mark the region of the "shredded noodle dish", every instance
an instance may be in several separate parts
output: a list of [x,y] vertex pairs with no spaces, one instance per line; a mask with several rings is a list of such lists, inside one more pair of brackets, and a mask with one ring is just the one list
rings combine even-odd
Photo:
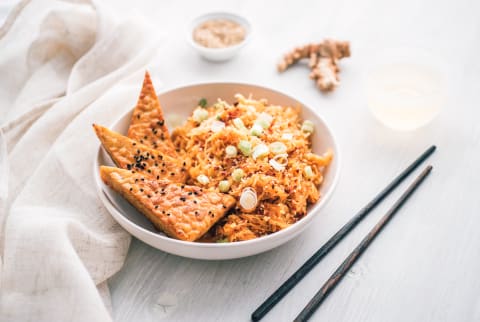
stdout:
[[313,154],[311,147],[311,136],[314,130],[314,124],[308,120],[301,121],[299,108],[269,104],[265,99],[257,100],[237,94],[232,105],[220,99],[209,107],[204,99],[184,124],[173,131],[172,140],[181,158],[190,165],[187,184],[196,185],[206,189],[228,194],[237,200],[236,205],[199,240],[205,242],[230,242],[248,240],[274,233],[293,224],[306,215],[308,206],[318,201],[320,197],[319,188],[322,183],[324,172],[334,156],[330,149],[322,155]]

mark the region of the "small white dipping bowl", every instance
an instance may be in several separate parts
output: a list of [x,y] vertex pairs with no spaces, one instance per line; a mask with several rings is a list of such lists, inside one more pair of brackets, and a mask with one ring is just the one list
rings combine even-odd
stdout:
[[[330,198],[336,184],[339,174],[340,158],[338,149],[332,133],[323,119],[311,108],[291,97],[277,91],[263,87],[254,85],[234,83],[207,83],[187,86],[166,91],[158,95],[160,101],[167,119],[173,114],[178,115],[186,119],[197,105],[200,99],[204,98],[209,102],[215,102],[219,97],[230,103],[234,103],[234,94],[240,93],[246,96],[250,94],[256,99],[266,98],[272,104],[301,107],[301,118],[310,120],[314,123],[315,129],[312,135],[312,151],[318,154],[322,154],[329,148],[333,149],[334,157],[325,174],[324,181],[320,188],[321,199],[309,207],[306,216],[291,226],[270,235],[251,240],[228,243],[202,243],[182,241],[168,237],[159,231],[139,212],[122,197],[103,183],[99,174],[99,165],[114,165],[103,148],[99,146],[93,169],[97,191],[104,205],[118,223],[132,235],[153,247],[169,253],[191,258],[210,260],[223,260],[244,257],[260,253],[277,247],[297,236],[305,229],[310,226],[314,217],[320,214],[320,210]],[[110,128],[122,134],[126,134],[131,118],[131,111],[112,124]]]
[[[218,62],[229,60],[237,54],[246,44],[249,40],[251,35],[251,24],[244,18],[235,14],[223,12],[215,12],[211,13],[205,14],[194,19],[188,27],[187,34],[187,40],[194,49],[203,57],[208,60]],[[211,48],[205,47],[197,43],[193,38],[193,32],[196,27],[205,22],[213,19],[226,19],[237,23],[245,29],[245,39],[238,44],[223,48]]]

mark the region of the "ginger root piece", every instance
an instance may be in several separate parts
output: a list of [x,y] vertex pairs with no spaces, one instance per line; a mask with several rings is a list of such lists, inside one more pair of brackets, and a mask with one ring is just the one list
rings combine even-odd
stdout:
[[171,140],[168,129],[166,125],[162,109],[151,80],[149,73],[146,71],[140,95],[136,106],[133,112],[127,136],[139,142],[169,155],[173,157],[178,157],[174,146]]
[[164,232],[169,236],[178,239],[188,241],[195,241],[207,232],[219,219],[223,217],[236,202],[235,198],[229,195],[212,191],[208,191],[196,186],[190,186],[162,180],[155,180],[136,172],[112,167],[100,166],[100,173],[102,180],[115,191],[119,193],[150,220],[156,228]]
[[277,66],[278,72],[283,72],[290,66],[302,59],[309,59],[308,65],[311,69],[310,78],[315,80],[317,87],[324,92],[329,92],[336,88],[339,84],[339,79],[338,74],[339,70],[338,65],[338,60],[346,57],[350,57],[350,50],[349,43],[345,41],[340,41],[329,39],[327,39],[319,43],[308,44],[303,46],[297,47],[292,51],[284,55],[284,56]]
[[124,169],[133,170],[158,180],[163,179],[179,183],[184,183],[187,178],[189,165],[186,161],[182,161],[178,158],[174,158],[162,152],[149,147],[100,125],[93,124],[94,130],[102,145],[117,166]]

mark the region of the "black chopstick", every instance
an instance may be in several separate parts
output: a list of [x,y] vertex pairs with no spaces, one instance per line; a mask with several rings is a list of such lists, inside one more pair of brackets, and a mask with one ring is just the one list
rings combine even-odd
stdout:
[[307,274],[311,271],[320,260],[332,249],[367,215],[386,197],[411,173],[427,158],[435,151],[437,146],[433,145],[424,152],[411,164],[403,171],[386,187],[339,230],[318,250],[286,281],[269,297],[251,314],[251,321],[259,321]]
[[323,301],[342,279],[348,271],[367,248],[384,227],[403,205],[424,180],[433,168],[430,164],[422,172],[381,219],[364,238],[354,250],[350,254],[330,277],[295,319],[294,322],[300,322],[307,321]]

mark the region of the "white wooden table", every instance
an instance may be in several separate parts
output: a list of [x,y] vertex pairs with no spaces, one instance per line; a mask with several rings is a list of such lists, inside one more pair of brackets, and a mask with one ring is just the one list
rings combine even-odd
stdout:
[[[228,261],[199,261],[168,255],[134,239],[124,268],[109,281],[115,318],[120,321],[248,321],[252,311],[358,210],[363,206],[401,170],[432,143],[439,148],[429,161],[434,165],[434,172],[360,259],[341,283],[311,318],[315,321],[480,321],[480,58],[480,1],[420,1],[416,0],[390,1],[267,1],[154,1],[109,1],[123,14],[138,13],[150,19],[165,39],[155,64],[149,68],[157,79],[157,89],[204,81],[236,81],[256,83],[284,91],[315,107],[333,128],[343,157],[341,179],[333,197],[308,230],[298,238],[275,250],[253,257]],[[415,132],[402,133],[389,130],[375,121],[367,109],[364,88],[365,73],[374,53],[381,49],[400,46],[424,48],[447,61],[450,72],[449,103],[433,123]],[[224,64],[208,63],[197,56],[185,41],[185,29],[189,21],[201,13],[219,10],[233,11],[246,16],[253,25],[253,40],[237,58]],[[316,90],[305,66],[298,66],[281,75],[276,74],[275,65],[280,56],[293,46],[325,38],[334,37],[351,41],[352,57],[341,62],[341,86],[332,95],[323,95]],[[338,265],[400,194],[405,184],[363,222],[288,295],[265,317],[264,321],[291,321]]]

